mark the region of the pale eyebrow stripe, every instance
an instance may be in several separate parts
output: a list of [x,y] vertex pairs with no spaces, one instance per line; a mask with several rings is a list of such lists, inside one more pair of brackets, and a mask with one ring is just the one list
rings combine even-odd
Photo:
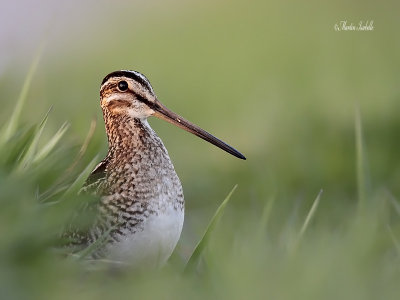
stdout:
[[134,80],[144,86],[154,95],[154,92],[152,87],[148,79],[142,74],[140,72],[127,70],[119,70],[121,71],[116,71],[109,74],[104,78],[102,82],[101,87],[103,87],[104,83],[106,83],[110,78],[115,77],[126,77]]

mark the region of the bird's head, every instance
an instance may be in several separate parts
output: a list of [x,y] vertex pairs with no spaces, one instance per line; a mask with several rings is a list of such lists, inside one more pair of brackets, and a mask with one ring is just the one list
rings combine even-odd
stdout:
[[154,114],[153,108],[157,101],[156,97],[148,79],[139,72],[122,70],[113,72],[107,75],[103,80],[100,91],[101,105],[102,109],[114,115],[128,115],[134,118],[140,119],[144,119]]
[[166,107],[158,100],[148,79],[142,74],[136,71],[124,70],[111,72],[103,79],[100,90],[101,108],[107,113],[113,115],[123,115],[142,120],[146,119],[150,116],[155,116],[179,127],[213,144],[238,158],[245,159],[243,155],[235,149],[202,129],[173,112]]

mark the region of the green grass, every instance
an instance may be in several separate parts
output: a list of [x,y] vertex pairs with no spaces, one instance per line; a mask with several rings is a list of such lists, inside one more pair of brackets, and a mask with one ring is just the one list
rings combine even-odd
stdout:
[[[21,126],[18,121],[19,107],[4,126],[13,130],[2,130],[2,144],[0,150],[2,154],[0,190],[1,207],[0,214],[0,290],[2,299],[22,299],[26,298],[49,299],[88,299],[129,298],[134,295],[140,298],[212,298],[241,299],[245,298],[302,299],[396,299],[399,276],[399,203],[391,194],[368,190],[365,181],[366,163],[360,112],[356,111],[355,124],[357,191],[360,210],[348,205],[333,219],[324,222],[326,211],[316,210],[325,200],[321,190],[308,211],[304,213],[294,206],[291,213],[277,222],[273,215],[283,209],[277,196],[271,197],[260,211],[231,211],[227,205],[236,187],[229,194],[221,204],[191,255],[177,252],[166,267],[155,271],[131,270],[128,265],[117,273],[111,272],[108,262],[104,261],[105,267],[93,268],[80,260],[66,259],[55,246],[58,242],[60,233],[81,202],[91,200],[82,195],[77,195],[79,189],[99,158],[85,153],[93,132],[92,128],[80,149],[65,140],[66,124],[39,145],[47,121],[51,114],[50,109],[41,122],[30,127]],[[222,219],[223,210],[228,210],[228,214]],[[92,250],[86,249],[82,257]],[[26,82],[34,74],[29,73]],[[392,213],[394,207],[398,214]]]
[[189,258],[184,269],[188,272],[193,272],[201,259],[201,255],[207,246],[209,240],[214,229],[222,215],[226,206],[237,187],[236,184],[234,187],[218,208],[215,213],[210,222],[204,234],[201,239],[197,244],[192,254]]

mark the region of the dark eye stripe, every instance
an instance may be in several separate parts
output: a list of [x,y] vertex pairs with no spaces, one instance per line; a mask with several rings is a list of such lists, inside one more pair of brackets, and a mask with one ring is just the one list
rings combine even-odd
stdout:
[[137,93],[135,93],[135,95],[136,99],[144,103],[150,107],[151,108],[152,108],[154,104],[148,100],[144,97]]

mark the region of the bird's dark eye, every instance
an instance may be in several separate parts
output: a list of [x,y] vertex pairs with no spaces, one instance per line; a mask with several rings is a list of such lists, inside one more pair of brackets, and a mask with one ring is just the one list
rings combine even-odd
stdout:
[[120,81],[118,84],[118,89],[121,91],[126,91],[128,88],[128,83],[125,81]]

